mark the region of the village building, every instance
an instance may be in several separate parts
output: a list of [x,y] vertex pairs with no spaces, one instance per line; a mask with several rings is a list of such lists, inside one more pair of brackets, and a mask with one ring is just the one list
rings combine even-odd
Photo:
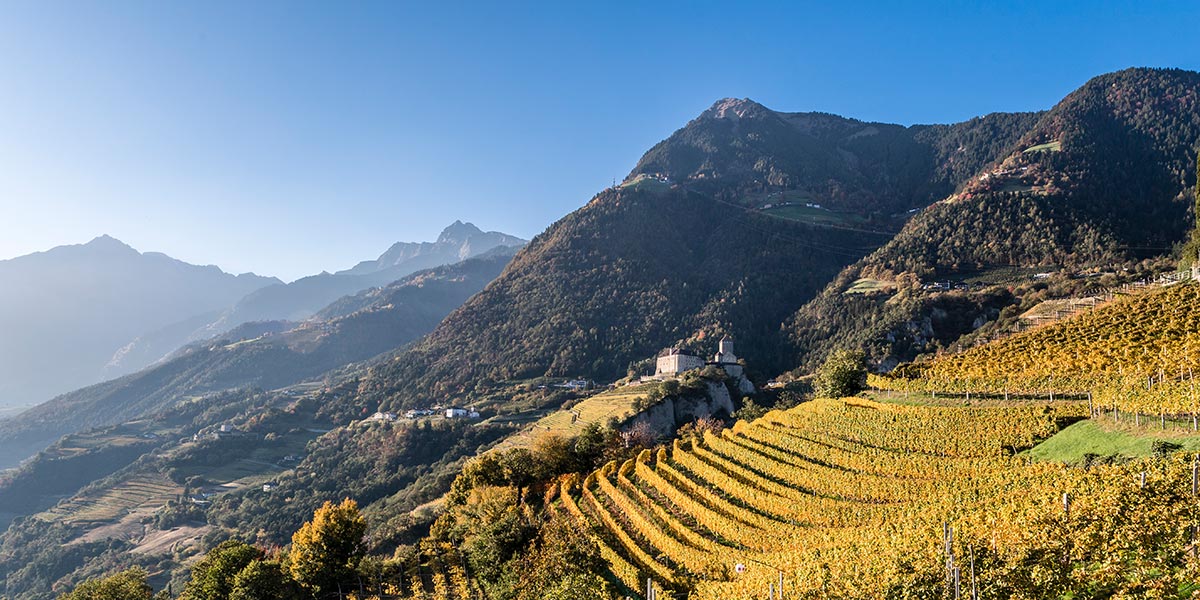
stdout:
[[445,416],[447,419],[460,418],[479,418],[480,414],[474,410],[454,407],[445,409]]
[[376,412],[368,419],[375,421],[382,421],[389,422],[397,420],[397,415],[393,413],[389,412]]
[[557,384],[553,387],[575,390],[585,390],[592,387],[592,382],[584,379],[573,379],[560,384]]

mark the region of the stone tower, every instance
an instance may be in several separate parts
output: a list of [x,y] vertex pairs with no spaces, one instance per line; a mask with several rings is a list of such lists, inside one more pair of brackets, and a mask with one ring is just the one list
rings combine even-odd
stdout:
[[733,350],[733,339],[727,335],[720,340],[717,354],[714,358],[714,362],[718,364],[737,364],[737,359]]

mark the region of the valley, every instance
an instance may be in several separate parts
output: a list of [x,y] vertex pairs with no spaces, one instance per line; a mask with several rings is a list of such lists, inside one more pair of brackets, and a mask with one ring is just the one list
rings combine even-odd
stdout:
[[[723,98],[645,153],[624,180],[598,193],[527,242],[457,222],[435,243],[463,260],[396,275],[420,248],[398,244],[376,260],[310,283],[325,290],[260,323],[251,308],[309,285],[267,286],[225,313],[221,334],[195,340],[144,369],[68,393],[0,422],[0,454],[13,468],[0,475],[0,598],[46,600],[83,582],[138,567],[155,589],[193,590],[223,552],[255,554],[224,575],[228,587],[243,569],[274,569],[275,589],[366,598],[847,598],[1188,598],[1197,591],[1196,528],[1197,401],[1192,371],[1200,366],[1200,283],[1193,281],[1200,75],[1177,69],[1130,69],[1095,77],[1043,112],[996,113],[946,125],[892,125],[814,112],[777,112],[749,99]],[[297,566],[307,535],[344,517],[348,567],[320,583]],[[392,279],[352,290],[325,283],[374,275]],[[496,242],[463,244],[457,234]]]

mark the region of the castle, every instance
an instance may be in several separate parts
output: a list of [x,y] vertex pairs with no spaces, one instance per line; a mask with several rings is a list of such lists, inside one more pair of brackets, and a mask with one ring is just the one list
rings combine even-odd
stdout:
[[743,367],[737,362],[737,358],[733,351],[733,339],[726,334],[719,342],[718,351],[714,356],[712,360],[707,362],[701,357],[676,347],[664,350],[658,356],[656,360],[656,370],[654,378],[667,378],[676,376],[684,372],[710,365],[723,368],[730,377],[740,377],[743,373]]

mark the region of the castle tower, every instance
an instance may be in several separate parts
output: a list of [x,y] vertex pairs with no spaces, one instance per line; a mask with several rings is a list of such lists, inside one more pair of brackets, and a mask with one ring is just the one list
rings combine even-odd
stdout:
[[737,359],[733,350],[733,338],[727,335],[720,340],[718,350],[713,362],[720,364],[737,364]]

